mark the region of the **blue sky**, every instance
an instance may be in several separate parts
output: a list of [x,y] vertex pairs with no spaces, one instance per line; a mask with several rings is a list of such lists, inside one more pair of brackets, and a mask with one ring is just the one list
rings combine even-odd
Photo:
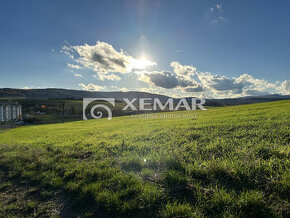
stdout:
[[231,97],[279,93],[290,94],[290,12],[290,2],[285,0],[273,1],[267,0],[224,1],[204,0],[156,1],[134,0],[120,1],[116,0],[96,1],[57,0],[43,1],[36,0],[12,1],[1,1],[0,14],[0,87],[23,88],[44,88],[49,87],[105,91],[122,90],[136,90],[167,94],[174,96]]

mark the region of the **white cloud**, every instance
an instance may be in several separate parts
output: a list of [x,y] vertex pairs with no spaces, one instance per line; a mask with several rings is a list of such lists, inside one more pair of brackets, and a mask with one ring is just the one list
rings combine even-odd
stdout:
[[235,79],[235,83],[242,84],[243,86],[243,91],[242,95],[245,96],[256,96],[263,95],[274,94],[277,87],[278,86],[274,83],[267,82],[266,80],[261,79],[257,79],[252,76],[247,74],[244,74],[237,78],[233,78]]
[[277,91],[282,94],[285,95],[290,95],[290,80],[285,80],[285,82],[284,80],[278,88],[277,86]]
[[209,89],[217,91],[234,90],[241,90],[242,86],[242,84],[237,83],[232,79],[230,79],[224,76],[212,75],[211,73],[207,72],[205,73],[200,73],[198,74],[198,78],[201,82],[203,86]]
[[75,69],[81,69],[81,67],[79,65],[67,63],[67,67]]
[[197,68],[193,66],[189,65],[183,65],[178,62],[174,62],[176,61],[170,63],[170,66],[173,67],[173,70],[176,75],[177,75],[178,83],[179,83],[178,86],[181,87],[184,92],[201,92],[204,90],[203,88],[193,77],[197,75]]
[[130,90],[128,88],[124,87],[121,88],[113,85],[110,86],[111,90],[116,91],[128,92]]
[[219,3],[209,9],[209,11],[207,15],[209,20],[209,22],[211,25],[215,25],[221,23],[227,22],[227,19],[224,17],[223,12],[223,7],[221,3]]
[[[116,81],[113,89],[127,91],[127,89],[121,88],[118,82],[121,81],[121,87],[124,86],[123,79],[133,75],[131,78],[136,78],[145,83],[138,89],[143,91],[175,95],[173,94],[184,95],[188,95],[188,93],[195,93],[196,96],[203,96],[215,98],[238,97],[253,95],[261,95],[278,93],[285,94],[290,94],[290,80],[285,80],[284,82],[272,83],[262,79],[258,79],[248,74],[243,74],[238,77],[228,77],[221,75],[213,74],[209,72],[199,72],[196,67],[189,65],[182,65],[181,63],[174,61],[170,63],[172,70],[171,72],[166,70],[152,71],[145,70],[144,68],[156,65],[156,63],[145,58],[136,59],[122,50],[118,51],[113,48],[113,46],[107,43],[98,41],[95,45],[87,45],[87,44],[76,46],[64,46],[61,52],[68,55],[75,63],[68,63],[67,66],[74,69],[85,69],[94,71],[93,77],[100,80],[105,80]],[[81,82],[79,85],[85,90],[97,91],[106,89],[106,87],[96,85],[92,83],[85,84]],[[219,4],[212,7],[213,18],[218,18],[222,15],[216,16],[217,14],[222,12],[223,6]],[[77,77],[82,77],[82,74],[76,73],[73,75]],[[112,84],[113,82],[108,83]]]
[[95,45],[89,45],[87,44],[79,46],[72,46],[72,49],[78,53],[79,57],[77,62],[87,68],[93,69],[97,71],[106,72],[114,72],[127,73],[130,63],[131,56],[128,55],[122,50],[119,52],[114,49],[113,46],[107,43],[98,41]]
[[211,24],[215,24],[222,23],[227,21],[225,17],[221,16],[219,16],[217,17],[212,19],[210,23]]
[[60,53],[64,54],[71,58],[71,59],[75,59],[74,58],[73,54],[72,56],[73,52],[73,48],[72,50],[71,46],[67,45],[64,45],[60,51]]
[[175,73],[179,76],[181,76],[188,79],[192,76],[195,75],[196,71],[196,68],[192,66],[186,65],[182,65],[178,62],[174,62],[176,61],[170,63],[170,66],[173,67],[174,71],[174,73]]
[[167,90],[175,90],[175,92],[183,92],[179,94],[190,92],[199,93],[205,96],[215,98],[223,98],[234,97],[266,95],[277,93],[277,90],[284,94],[289,92],[289,81],[284,81],[279,87],[275,84],[262,79],[258,79],[248,74],[243,74],[235,79],[235,77],[231,78],[224,76],[213,74],[209,72],[199,72],[195,67],[187,65],[183,65],[177,62],[173,62],[169,65],[173,66],[174,73],[166,71],[161,71],[147,72],[141,75],[139,79],[150,85],[150,89],[157,87],[163,88]]
[[138,90],[142,92],[150,92],[150,89],[148,88],[139,88]]
[[238,83],[246,85],[254,85],[255,87],[260,89],[271,88],[275,89],[276,87],[277,86],[273,83],[270,83],[266,81],[261,79],[257,79],[253,78],[253,76],[246,74],[242,74],[241,76],[235,79],[235,82]]
[[[157,65],[156,63],[145,58],[137,59],[134,58],[121,49],[120,51],[115,50],[113,46],[107,43],[98,41],[95,45],[89,45],[87,44],[74,46],[68,45],[63,46],[62,53],[67,55],[77,63],[75,64],[68,64],[68,67],[78,69],[83,68],[95,71],[99,76],[101,80],[107,79],[108,80],[118,80],[121,78],[117,75],[118,73],[125,74],[131,72],[138,69],[144,69],[151,66]],[[110,74],[110,77],[105,75]]]
[[90,91],[98,91],[103,90],[106,88],[103,86],[99,86],[92,83],[90,83],[86,85],[83,83],[79,83],[79,86],[81,86],[83,90]]
[[185,92],[203,92],[204,90],[204,89],[201,85],[197,84],[197,86],[193,87],[187,87],[183,89]]
[[98,74],[99,79],[102,80],[121,80],[121,77],[119,75],[115,74]]
[[127,88],[123,87],[119,89],[121,90],[119,91],[126,92],[129,90]]
[[23,87],[22,89],[28,90],[33,89],[31,87],[27,86]]

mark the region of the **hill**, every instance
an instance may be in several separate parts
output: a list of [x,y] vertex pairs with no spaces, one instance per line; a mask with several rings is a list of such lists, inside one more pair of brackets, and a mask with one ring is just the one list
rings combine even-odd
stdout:
[[[0,132],[0,213],[4,216],[15,216],[112,217],[226,217],[289,217],[290,175],[289,147],[290,139],[289,113],[290,101],[277,101],[275,102],[238,106],[210,108],[206,111],[197,111],[197,119],[187,119],[193,112],[188,111],[163,113],[153,119],[140,118],[136,119],[129,116],[117,117],[110,121],[105,119],[37,126],[27,126]],[[173,115],[178,113],[182,119],[175,119]]]
[[94,98],[114,98],[117,100],[121,100],[124,98],[158,98],[162,100],[170,98],[167,96],[142,92],[133,91],[125,92],[112,92],[92,91],[74,90],[50,88],[46,89],[17,89],[5,88],[0,90],[0,98],[9,98],[13,99],[17,98],[36,99],[71,99]]
[[[128,99],[138,98],[158,98],[162,102],[166,102],[168,98],[172,98],[170,96],[155,94],[144,92],[131,91],[127,92],[122,92],[118,91],[114,92],[90,91],[77,90],[59,89],[54,88],[42,89],[20,89],[4,88],[0,90],[0,99],[63,99],[72,99],[95,98],[114,98],[120,101],[124,98],[130,98]],[[290,95],[281,95],[273,94],[275,95],[257,96],[250,96],[238,98],[214,99],[206,99],[206,105],[211,106],[219,106],[238,105],[255,103],[259,103],[273,101],[290,99]],[[189,97],[191,98],[195,96]]]

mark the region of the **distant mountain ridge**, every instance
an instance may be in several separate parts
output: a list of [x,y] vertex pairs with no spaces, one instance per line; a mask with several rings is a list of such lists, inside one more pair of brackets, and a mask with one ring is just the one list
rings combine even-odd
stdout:
[[66,89],[58,89],[54,88],[42,89],[18,89],[4,88],[0,90],[0,98],[17,98],[40,99],[68,99],[73,98],[71,99],[94,98],[114,98],[117,100],[121,100],[124,98],[158,98],[161,100],[165,100],[169,98],[168,96],[143,92],[133,91],[126,92],[116,91],[111,92],[95,91],[72,90]]
[[223,106],[240,105],[247,104],[260,103],[273,101],[284,100],[288,100],[290,99],[290,95],[282,95],[272,94],[274,95],[256,96],[249,96],[237,98],[216,99],[206,99],[206,105],[211,106]]
[[[0,99],[10,98],[11,99],[23,98],[24,99],[71,99],[94,98],[114,98],[117,100],[122,100],[123,98],[127,98],[131,99],[136,98],[159,98],[161,102],[166,102],[168,98],[172,98],[166,95],[154,94],[145,92],[131,91],[127,92],[115,91],[111,92],[95,91],[74,90],[53,88],[41,89],[20,89],[6,88],[2,88],[0,91]],[[206,105],[216,106],[233,105],[247,104],[254,103],[259,103],[271,101],[282,100],[290,99],[290,95],[283,95],[273,94],[275,95],[255,96],[250,96],[238,98],[216,99],[206,99]],[[194,98],[189,96],[187,99]]]

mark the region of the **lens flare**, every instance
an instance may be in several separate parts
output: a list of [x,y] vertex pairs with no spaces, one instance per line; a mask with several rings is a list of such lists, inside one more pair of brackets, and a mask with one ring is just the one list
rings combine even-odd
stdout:
[[140,57],[142,58],[136,59],[132,59],[131,64],[131,68],[133,69],[137,69],[142,70],[150,66],[158,65],[155,62],[151,61],[144,56]]

